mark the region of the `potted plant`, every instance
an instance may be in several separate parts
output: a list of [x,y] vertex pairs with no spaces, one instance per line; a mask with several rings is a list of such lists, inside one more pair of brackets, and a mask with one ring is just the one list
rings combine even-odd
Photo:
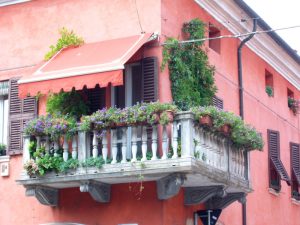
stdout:
[[197,121],[198,121],[201,126],[208,127],[212,127],[214,118],[216,119],[218,111],[220,110],[213,106],[207,106],[205,107],[201,106],[199,107],[194,107],[190,110],[195,113],[195,117]]
[[298,114],[299,106],[299,102],[295,99],[292,97],[288,97],[288,106],[296,116],[297,112]]
[[273,97],[274,95],[274,91],[272,86],[267,85],[265,90],[267,94],[269,97]]
[[2,156],[6,155],[6,145],[4,144],[0,144],[0,156]]

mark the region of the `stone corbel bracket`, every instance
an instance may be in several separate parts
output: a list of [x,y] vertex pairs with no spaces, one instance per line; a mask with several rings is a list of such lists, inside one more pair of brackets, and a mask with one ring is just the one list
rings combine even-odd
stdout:
[[58,206],[59,193],[58,189],[40,186],[28,186],[24,188],[26,188],[26,193],[25,191],[26,196],[31,196],[36,197],[39,202],[44,205],[56,207],[54,206]]
[[225,208],[232,203],[236,201],[238,201],[241,203],[245,203],[246,201],[246,195],[247,194],[238,192],[236,193],[228,193],[226,196],[222,197],[217,196],[213,197],[206,202],[205,204],[207,209],[223,209]]
[[89,193],[94,200],[101,203],[106,203],[110,202],[111,185],[100,182],[94,181],[87,181],[80,185],[80,191],[83,192],[89,192]]
[[189,205],[200,204],[205,202],[212,198],[212,197],[217,196],[222,197],[226,196],[226,193],[224,189],[224,186],[220,185],[216,186],[208,186],[192,187],[188,187],[184,188],[184,203],[185,205]]
[[186,180],[185,175],[178,173],[174,173],[160,179],[156,181],[157,187],[157,193],[158,199],[163,200],[168,199],[178,194],[182,185],[183,185],[185,178]]

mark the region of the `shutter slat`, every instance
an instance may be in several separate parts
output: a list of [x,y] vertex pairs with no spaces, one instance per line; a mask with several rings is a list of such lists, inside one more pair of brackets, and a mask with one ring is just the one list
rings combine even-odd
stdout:
[[35,117],[37,113],[37,100],[33,97],[28,97],[23,100],[19,99],[18,92],[18,86],[17,79],[11,79],[9,83],[10,84],[9,91],[9,129],[8,152],[9,155],[13,155],[22,153],[23,147],[23,142],[22,131],[26,122],[27,121]]
[[293,170],[297,182],[299,186],[300,184],[300,154],[299,149],[300,151],[299,144],[294,143],[290,143],[291,155],[291,162],[292,172]]
[[223,100],[220,98],[216,96],[213,96],[212,100],[213,106],[218,107],[216,108],[223,109],[224,107]]
[[157,82],[158,76],[158,67],[157,58],[155,57],[147,57],[149,58],[144,58],[142,61],[142,75],[143,73],[142,90],[143,90],[142,97],[144,102],[153,102],[157,100],[158,98],[158,80]]
[[288,185],[290,185],[290,181],[291,181],[287,172],[281,160],[280,159],[280,135],[278,131],[268,130],[268,140],[269,156],[270,160],[277,172],[281,179],[287,182]]

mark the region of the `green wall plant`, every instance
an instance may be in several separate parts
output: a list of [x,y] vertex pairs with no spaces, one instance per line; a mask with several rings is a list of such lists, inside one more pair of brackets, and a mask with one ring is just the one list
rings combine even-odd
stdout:
[[80,37],[75,34],[73,30],[68,30],[68,29],[64,27],[60,29],[59,32],[61,36],[57,41],[56,45],[52,45],[50,46],[50,50],[45,54],[44,58],[47,62],[50,59],[58,52],[63,48],[67,47],[72,46],[76,47],[81,45],[85,43],[84,42],[83,38]]
[[[172,95],[174,103],[182,110],[187,110],[194,106],[202,106],[211,104],[212,98],[215,94],[217,90],[214,80],[214,75],[215,67],[209,64],[206,52],[203,48],[204,41],[199,41],[191,43],[180,43],[176,38],[168,38],[163,49],[163,61],[161,66],[161,70],[164,70],[166,65],[168,65],[170,75]],[[183,31],[189,39],[187,40],[202,39],[205,37],[205,26],[203,22],[198,19],[194,19],[183,25]]]

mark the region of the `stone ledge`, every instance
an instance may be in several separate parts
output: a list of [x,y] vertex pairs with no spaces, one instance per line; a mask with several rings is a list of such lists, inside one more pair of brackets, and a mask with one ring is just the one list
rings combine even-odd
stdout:
[[291,198],[292,204],[299,206],[300,206],[300,200],[296,200],[295,198]]
[[10,156],[0,156],[0,163],[5,162],[9,162],[10,160]]
[[278,192],[272,188],[269,188],[268,190],[270,194],[275,195],[273,196],[279,197],[280,196],[280,192]]

